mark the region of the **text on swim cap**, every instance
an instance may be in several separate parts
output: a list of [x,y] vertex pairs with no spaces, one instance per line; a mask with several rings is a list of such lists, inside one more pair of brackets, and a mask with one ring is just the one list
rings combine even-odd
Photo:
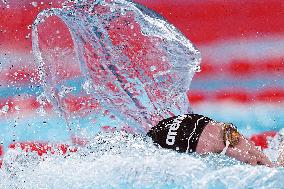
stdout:
[[166,144],[170,145],[174,145],[176,136],[177,134],[177,132],[176,132],[179,128],[180,124],[183,120],[184,119],[188,116],[184,115],[180,115],[182,116],[179,116],[175,119],[174,119],[172,124],[169,124],[169,129],[166,140]]

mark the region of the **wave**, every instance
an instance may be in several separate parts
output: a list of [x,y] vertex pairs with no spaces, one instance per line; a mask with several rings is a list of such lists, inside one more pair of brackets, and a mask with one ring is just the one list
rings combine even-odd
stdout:
[[[70,130],[75,130],[91,120],[95,122],[101,117],[109,117],[110,125],[119,129],[124,129],[138,133],[144,133],[161,119],[178,114],[187,113],[191,111],[186,94],[189,88],[194,73],[199,70],[200,54],[190,41],[173,26],[156,13],[138,4],[129,1],[118,0],[114,1],[76,1],[66,2],[64,7],[59,9],[48,9],[39,14],[33,25],[33,51],[39,67],[41,82],[45,90],[45,94],[66,119]],[[67,112],[64,104],[66,97],[85,94],[90,96],[92,101],[97,101],[101,106],[95,109],[84,108],[71,114]],[[66,61],[70,64],[76,64],[82,73],[71,81],[56,76],[65,71],[59,68]],[[61,48],[63,43],[68,43],[70,48]]]

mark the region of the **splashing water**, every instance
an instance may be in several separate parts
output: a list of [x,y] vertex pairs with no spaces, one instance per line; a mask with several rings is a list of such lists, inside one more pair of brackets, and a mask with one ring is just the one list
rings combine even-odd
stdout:
[[41,158],[31,153],[20,153],[16,150],[12,151],[5,157],[3,168],[0,172],[0,188],[60,188],[65,189],[90,188],[201,188],[268,188],[276,188],[281,185],[283,178],[284,172],[283,168],[273,169],[261,166],[255,167],[249,166],[224,156],[211,154],[205,157],[201,157],[195,154],[191,155],[178,153],[170,150],[163,149],[159,149],[147,138],[140,136],[118,132],[112,133],[103,133],[99,134],[85,147],[78,150],[77,153],[71,153],[64,156],[60,155],[47,155]]
[[[69,125],[70,130],[74,131],[74,124],[77,132],[82,128],[88,128],[88,133],[96,133],[102,122],[108,126],[143,134],[152,126],[162,119],[175,115],[191,112],[188,102],[186,93],[189,88],[193,75],[199,68],[200,56],[197,50],[182,34],[160,16],[144,7],[128,1],[81,1],[69,2],[61,9],[48,9],[38,15],[33,28],[33,48],[36,59],[40,66],[41,80],[47,94],[56,108],[63,114]],[[68,101],[72,98],[78,102],[78,108],[68,107]],[[67,71],[71,68],[78,71],[76,74]],[[61,25],[61,32],[56,26]]]
[[[71,134],[89,136],[90,142],[84,147],[80,147],[76,153],[69,152],[63,156],[60,152],[39,156],[33,152],[24,152],[18,149],[8,151],[4,157],[2,169],[0,169],[0,188],[63,188],[163,188],[279,188],[282,184],[284,168],[269,168],[261,166],[253,167],[221,155],[210,154],[205,156],[182,154],[164,149],[160,149],[153,145],[149,138],[143,136],[149,128],[163,118],[176,114],[191,112],[186,96],[192,78],[195,72],[199,70],[200,54],[188,40],[178,31],[157,14],[137,4],[127,1],[120,0],[112,1],[97,1],[74,1],[66,2],[63,8],[46,10],[39,14],[33,26],[33,49],[39,68],[41,82],[45,91],[39,98],[41,102],[50,101],[57,112],[65,118]],[[102,128],[112,132],[100,132]],[[128,132],[133,130],[136,134]]]

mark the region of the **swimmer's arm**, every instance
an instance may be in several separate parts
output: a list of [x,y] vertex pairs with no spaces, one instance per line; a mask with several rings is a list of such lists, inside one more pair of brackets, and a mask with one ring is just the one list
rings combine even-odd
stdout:
[[[275,166],[273,164],[263,152],[257,149],[257,148],[253,143],[249,141],[242,135],[241,135],[239,143],[234,147],[229,147],[226,152],[226,155],[230,157],[234,158],[240,161],[253,165],[265,165],[271,167]],[[197,153],[203,154],[212,152],[213,153],[218,153],[222,152],[225,147],[223,139],[223,136],[222,123],[214,122],[210,122],[205,128],[202,133],[199,139],[199,141],[196,150]]]

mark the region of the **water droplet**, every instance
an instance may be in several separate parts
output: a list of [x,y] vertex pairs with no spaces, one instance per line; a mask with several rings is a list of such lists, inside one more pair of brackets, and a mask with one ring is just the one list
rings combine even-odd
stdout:
[[93,89],[92,85],[92,81],[90,80],[85,81],[82,85],[82,88],[85,90],[87,94],[91,94],[91,92]]
[[37,7],[38,5],[38,3],[36,2],[31,2],[31,4],[33,7]]
[[61,91],[57,94],[61,97],[63,97],[67,94],[70,93],[75,90],[77,89],[74,87],[67,87],[63,85],[61,88]]
[[17,106],[16,104],[15,109],[15,110],[20,111],[21,110],[20,106]]
[[156,70],[156,66],[151,66],[150,69],[151,71],[155,71]]
[[2,113],[6,114],[9,110],[9,105],[4,105],[1,110]]
[[195,72],[201,72],[201,67],[200,66],[196,66],[195,68]]

